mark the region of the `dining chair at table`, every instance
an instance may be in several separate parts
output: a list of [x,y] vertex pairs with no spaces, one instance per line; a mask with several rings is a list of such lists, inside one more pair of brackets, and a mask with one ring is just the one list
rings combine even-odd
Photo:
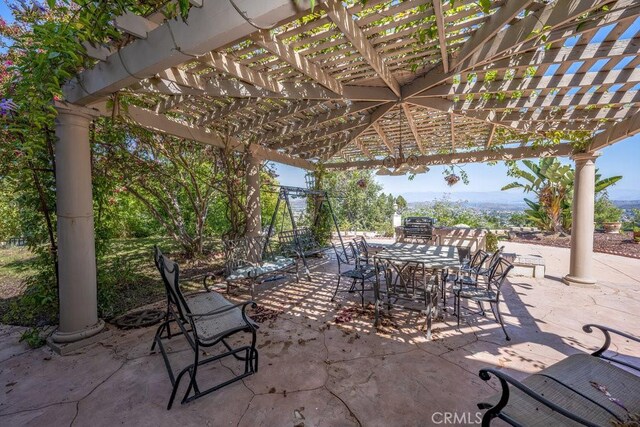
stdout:
[[[489,256],[489,254],[483,250],[478,249],[469,262],[469,260],[462,259],[460,267],[457,271],[452,273],[449,269],[445,269],[442,271],[441,282],[441,296],[443,304],[443,309],[446,310],[447,299],[446,290],[447,283],[451,283],[454,289],[459,283],[469,281],[464,277],[469,277],[477,283],[477,278],[485,262]],[[470,276],[476,276],[474,278]]]
[[357,236],[352,239],[355,247],[359,254],[358,258],[366,264],[372,264],[372,260],[369,253],[369,246],[364,236]]
[[[364,295],[365,291],[373,291],[373,288],[369,289],[365,289],[365,281],[369,280],[375,277],[376,273],[376,268],[372,265],[366,263],[362,260],[361,255],[357,247],[353,243],[349,242],[349,247],[352,251],[354,262],[354,267],[349,269],[345,269],[349,264],[344,261],[348,258],[341,255],[333,242],[332,246],[336,255],[338,266],[338,281],[334,292],[331,301],[334,301],[338,292],[349,292],[351,293],[356,291],[356,285],[360,284],[359,292],[361,296],[361,302],[363,309],[365,305],[364,300]],[[341,279],[344,278],[351,279],[351,284],[349,290],[340,290]]]
[[473,273],[462,276],[458,278],[457,283],[458,286],[478,286],[480,277],[487,281],[491,271],[499,260],[505,247],[501,246],[490,256],[485,257],[485,260],[477,268],[473,268]]
[[438,293],[436,277],[432,268],[421,262],[408,261],[401,263],[388,261],[383,265],[376,268],[384,274],[386,289],[386,304],[388,311],[395,307],[400,307],[411,311],[420,312],[426,316],[425,327],[427,339],[431,338],[432,321],[437,310],[437,297]]
[[[480,305],[485,302],[489,304],[496,321],[500,324],[507,341],[511,340],[505,328],[503,319],[500,310],[500,299],[501,291],[508,274],[514,266],[502,257],[499,257],[493,268],[489,274],[486,288],[474,286],[464,286],[454,289],[455,303],[455,312],[457,316],[457,327],[460,328],[461,310],[461,300],[465,299],[470,301],[474,301]],[[484,310],[477,312],[467,309],[469,313],[485,316]]]

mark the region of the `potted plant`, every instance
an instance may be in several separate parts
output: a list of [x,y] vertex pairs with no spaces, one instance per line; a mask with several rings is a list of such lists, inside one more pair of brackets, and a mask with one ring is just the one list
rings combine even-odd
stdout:
[[622,226],[621,220],[622,214],[622,209],[618,208],[614,203],[610,201],[606,193],[598,199],[595,204],[595,222],[602,225],[605,233],[619,233]]

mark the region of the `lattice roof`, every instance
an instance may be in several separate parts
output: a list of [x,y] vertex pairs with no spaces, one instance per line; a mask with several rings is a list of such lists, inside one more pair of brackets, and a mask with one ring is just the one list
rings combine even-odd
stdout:
[[[115,22],[128,36],[128,43],[87,50],[100,61],[64,87],[68,102],[104,109],[104,100],[114,93],[126,94],[133,104],[121,112],[142,126],[216,145],[225,144],[219,135],[231,135],[238,150],[252,142],[254,152],[265,158],[312,169],[319,161],[330,167],[377,167],[386,156],[397,156],[400,145],[405,155],[415,155],[423,164],[569,154],[572,148],[563,143],[551,149],[532,147],[532,141],[553,131],[582,131],[593,136],[592,150],[614,143],[639,129],[640,78],[639,61],[640,0],[608,0],[491,0],[489,9],[482,9],[477,1],[369,0],[364,7],[360,1],[326,1],[317,3],[314,10],[299,11],[291,0],[234,1],[247,16],[242,17],[229,0],[205,0],[192,9],[188,20],[165,20],[159,12],[147,17],[125,15]],[[246,21],[247,17],[261,25],[277,22],[271,30],[259,30]]]

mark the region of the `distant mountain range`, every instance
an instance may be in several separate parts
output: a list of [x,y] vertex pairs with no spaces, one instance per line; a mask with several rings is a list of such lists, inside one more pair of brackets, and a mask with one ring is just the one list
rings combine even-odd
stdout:
[[[472,205],[482,204],[505,205],[524,205],[523,198],[526,197],[523,193],[516,191],[498,191],[476,192],[466,192],[465,191],[448,193],[442,192],[406,192],[401,195],[410,203],[415,203],[430,202],[436,199],[440,199],[446,196],[453,201],[465,201]],[[631,204],[633,208],[640,203],[640,189],[617,189],[613,188],[608,191],[611,200],[615,201],[617,205],[622,206]]]

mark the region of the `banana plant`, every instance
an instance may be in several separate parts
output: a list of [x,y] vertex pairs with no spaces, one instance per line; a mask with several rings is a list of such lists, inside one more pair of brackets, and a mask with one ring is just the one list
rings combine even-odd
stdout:
[[[525,211],[527,218],[539,228],[543,230],[558,233],[570,230],[572,214],[571,207],[573,196],[574,179],[575,171],[570,165],[564,165],[555,158],[543,158],[536,162],[525,160],[521,161],[527,169],[521,169],[515,165],[511,167],[509,174],[517,179],[517,180],[503,187],[503,191],[515,188],[520,188],[526,193],[535,193],[537,200],[524,199],[528,207]],[[601,175],[596,170],[595,194],[599,193],[618,182],[623,176],[615,176],[602,179]]]

